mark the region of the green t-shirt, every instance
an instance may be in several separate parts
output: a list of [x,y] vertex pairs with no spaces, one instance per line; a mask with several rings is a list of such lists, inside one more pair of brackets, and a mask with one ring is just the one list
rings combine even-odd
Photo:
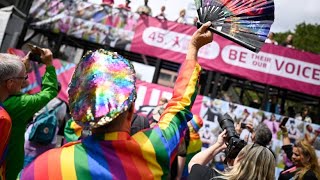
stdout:
[[40,110],[51,100],[57,96],[58,92],[58,84],[57,77],[54,66],[48,66],[44,75],[42,78],[42,85],[41,92],[33,95],[25,94],[21,94],[10,97],[3,103],[12,120],[12,126],[10,138],[8,146],[8,153],[6,157],[6,180],[15,180],[18,174],[23,167],[24,157],[24,136],[28,122],[33,118],[34,114]]

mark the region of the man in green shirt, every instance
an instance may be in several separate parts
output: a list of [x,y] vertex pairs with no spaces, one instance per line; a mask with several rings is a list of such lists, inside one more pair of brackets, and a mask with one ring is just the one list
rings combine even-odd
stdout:
[[24,157],[24,134],[26,130],[27,125],[34,115],[37,112],[45,106],[52,99],[57,96],[58,90],[58,84],[57,77],[54,66],[52,64],[52,52],[48,49],[41,49],[41,58],[42,62],[46,67],[46,71],[42,79],[42,85],[41,92],[33,95],[25,94],[21,94],[9,97],[4,103],[4,105],[12,120],[12,129],[10,138],[8,146],[8,153],[6,157],[6,180],[15,180],[18,174],[23,167]]

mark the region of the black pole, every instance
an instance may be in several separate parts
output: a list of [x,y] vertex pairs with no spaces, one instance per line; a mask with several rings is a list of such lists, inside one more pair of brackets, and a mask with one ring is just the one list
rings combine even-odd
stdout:
[[267,105],[269,98],[269,89],[270,89],[269,85],[266,85],[265,88],[263,100],[262,104],[263,106],[262,105],[263,109],[264,110],[266,111],[267,109]]
[[243,99],[244,94],[245,90],[245,87],[243,86],[241,86],[240,96],[239,96],[241,104],[244,104]]
[[216,72],[215,77],[214,84],[211,94],[211,99],[212,99],[216,98],[217,94],[219,80],[221,75],[221,73]]
[[285,104],[287,96],[287,90],[284,90],[283,89],[281,98],[280,111],[281,109],[280,114],[283,115],[284,115],[285,111],[286,111],[285,106]]
[[206,83],[204,91],[204,96],[208,96],[210,90],[211,84],[212,86],[213,73],[214,72],[210,71],[209,70]]
[[157,83],[158,81],[159,76],[160,74],[161,66],[162,62],[161,59],[157,58],[155,66],[155,70],[153,78],[152,83]]
[[60,53],[59,50],[60,52],[60,47],[61,47],[64,36],[64,34],[63,33],[59,33],[58,39],[55,41],[55,44],[53,50],[53,55],[57,57],[57,55],[58,57]]

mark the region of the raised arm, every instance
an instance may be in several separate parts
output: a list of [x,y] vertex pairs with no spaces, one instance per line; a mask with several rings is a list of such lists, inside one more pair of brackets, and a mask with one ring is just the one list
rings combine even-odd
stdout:
[[188,171],[190,172],[193,165],[197,164],[204,165],[205,165],[216,156],[216,155],[227,147],[225,143],[224,139],[226,136],[226,130],[224,130],[218,137],[218,139],[216,143],[208,148],[196,154],[190,161],[188,165]]
[[293,154],[293,148],[290,142],[290,140],[288,136],[288,132],[286,127],[284,126],[279,127],[281,128],[283,137],[282,136],[283,140],[282,138],[283,144],[282,149],[283,149],[289,159],[291,160],[291,158]]
[[[58,85],[57,76],[55,71],[55,67],[52,65],[52,61],[53,57],[52,56],[52,52],[48,49],[42,49],[41,54],[41,58],[42,62],[46,67],[46,71],[43,77],[42,78],[42,85],[41,90],[39,93],[32,95],[23,95],[21,99],[22,102],[24,107],[34,107],[32,108],[25,108],[30,111],[34,111],[27,114],[34,114],[44,107],[47,103],[55,97],[57,96],[58,92]],[[29,118],[25,118],[23,119],[27,119]]]
[[214,34],[207,30],[211,23],[206,23],[194,33],[189,44],[188,50],[185,61],[182,65],[173,91],[173,96],[171,100],[169,100],[168,104],[160,118],[159,127],[162,131],[165,138],[169,141],[171,145],[176,148],[183,134],[182,132],[187,128],[187,122],[192,118],[192,114],[190,111],[197,94],[198,80],[201,68],[198,63],[197,56],[199,49],[203,46],[211,42]]

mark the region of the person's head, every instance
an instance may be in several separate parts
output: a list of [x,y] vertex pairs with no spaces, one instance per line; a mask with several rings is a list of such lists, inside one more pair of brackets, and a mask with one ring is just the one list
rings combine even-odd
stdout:
[[269,40],[270,39],[273,39],[274,37],[274,33],[272,32],[271,31],[268,35]]
[[293,148],[292,162],[297,166],[301,168],[301,169],[297,174],[296,176],[300,178],[297,179],[302,179],[302,176],[307,172],[305,171],[311,170],[316,174],[319,179],[320,177],[320,171],[318,162],[315,150],[309,142],[305,140],[302,140],[295,144],[295,145]]
[[199,20],[197,16],[195,18],[194,16],[193,22],[195,23],[199,21],[197,20]]
[[307,124],[306,126],[306,130],[310,133],[314,132],[313,131],[313,126],[312,128],[311,124]]
[[145,5],[148,5],[148,0],[144,0]]
[[[0,53],[0,92],[6,96],[14,94],[19,93],[24,82],[28,77],[27,76],[26,70],[25,66],[22,61],[18,56],[13,55],[4,53]],[[1,97],[1,100],[3,100],[7,98],[8,97]]]
[[250,112],[246,109],[244,109],[243,114],[246,118],[247,117],[250,115]]
[[276,119],[276,118],[275,114],[271,114],[270,119],[270,121],[275,121]]
[[292,44],[293,40],[293,35],[291,34],[289,34],[286,39],[286,42],[290,44]]
[[230,171],[223,173],[223,178],[226,179],[230,180],[247,179],[274,179],[275,177],[275,171],[276,163],[275,158],[273,154],[268,148],[261,146],[257,144],[248,144],[240,151],[234,162],[234,166],[233,167]]
[[238,106],[232,103],[229,103],[229,106],[230,112],[234,112],[234,111],[237,107]]
[[160,98],[158,105],[163,105],[168,103],[168,100],[165,98]]
[[301,115],[303,116],[307,116],[309,113],[309,109],[307,107],[303,107],[305,108],[302,108]]
[[161,8],[161,12],[164,12],[166,8],[167,7],[163,6]]
[[265,146],[269,145],[272,139],[272,133],[271,131],[266,124],[262,123],[258,125],[252,134],[252,138],[254,142],[260,145]]
[[190,132],[196,132],[194,133],[198,132],[203,125],[203,121],[202,118],[197,115],[193,115],[193,118],[187,123],[189,128]]
[[129,0],[127,0],[125,1],[128,6],[131,2],[130,0]]
[[77,66],[70,83],[68,92],[69,96],[69,103],[71,114],[76,123],[82,126],[91,128],[95,133],[97,128],[104,129],[108,131],[125,127],[129,133],[134,109],[134,102],[136,98],[135,73],[133,66],[129,61],[116,53],[101,49],[94,51],[90,51],[82,58]]
[[153,109],[152,113],[152,117],[154,121],[158,122],[159,121],[161,116],[164,111],[167,104],[168,103],[161,104],[160,102],[159,105]]
[[180,17],[184,17],[186,13],[186,11],[187,10],[183,9],[182,10],[181,9],[179,13]]

